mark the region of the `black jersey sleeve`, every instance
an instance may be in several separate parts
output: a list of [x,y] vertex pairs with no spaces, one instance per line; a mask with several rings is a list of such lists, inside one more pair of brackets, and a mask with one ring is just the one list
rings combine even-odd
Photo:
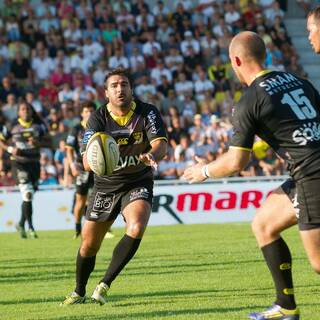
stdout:
[[149,105],[148,111],[146,115],[145,122],[145,128],[147,136],[147,137],[150,143],[155,140],[162,139],[167,141],[167,137],[164,123],[159,112],[157,108]]
[[238,103],[234,110],[232,122],[233,126],[233,135],[230,143],[230,147],[242,148],[243,149],[251,150],[253,145],[254,140],[256,131],[256,122],[254,114],[255,110],[256,100],[256,95],[252,90],[248,89],[242,97]]
[[77,131],[75,127],[73,128],[71,128],[66,139],[66,146],[73,149],[76,149],[78,141],[77,143]]

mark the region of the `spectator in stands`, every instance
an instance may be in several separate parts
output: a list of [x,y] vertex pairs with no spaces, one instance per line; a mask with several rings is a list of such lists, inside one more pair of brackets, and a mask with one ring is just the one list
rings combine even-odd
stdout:
[[2,113],[6,120],[6,121],[10,123],[17,118],[18,105],[16,101],[16,98],[14,94],[11,93],[7,95],[7,103],[3,105],[2,109]]
[[5,102],[7,101],[7,97],[9,94],[13,94],[14,95],[16,99],[20,96],[20,91],[16,86],[12,84],[11,80],[8,76],[3,78],[2,78],[0,90],[0,100],[1,102]]

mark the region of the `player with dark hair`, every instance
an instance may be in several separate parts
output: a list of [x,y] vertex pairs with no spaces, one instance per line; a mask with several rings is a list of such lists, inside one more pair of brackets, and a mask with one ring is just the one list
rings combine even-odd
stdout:
[[93,186],[93,172],[89,172],[84,170],[82,162],[82,157],[80,152],[80,148],[83,137],[85,130],[86,124],[91,114],[95,111],[96,107],[95,103],[90,101],[86,101],[81,104],[81,117],[82,119],[80,123],[70,130],[66,140],[66,147],[67,157],[71,172],[72,176],[75,177],[75,199],[73,209],[74,218],[75,222],[75,233],[74,238],[80,237],[81,231],[81,219],[84,213],[85,208],[89,189]]
[[252,228],[274,281],[276,289],[276,299],[274,304],[265,311],[249,314],[250,319],[278,319],[295,320],[299,319],[299,311],[296,305],[293,288],[290,250],[281,236],[281,232],[298,223],[301,238],[310,262],[315,272],[320,273],[320,199],[319,195],[320,183],[320,116],[319,112],[320,96],[311,83],[304,79],[299,78],[289,73],[273,71],[262,69],[265,58],[265,46],[263,40],[256,34],[252,32],[243,32],[235,36],[230,44],[229,53],[233,69],[240,81],[248,86],[246,91],[235,108],[233,116],[234,133],[231,141],[229,150],[215,161],[206,165],[199,163],[193,167],[186,169],[184,176],[189,182],[201,182],[210,177],[215,178],[228,176],[240,171],[248,164],[254,140],[255,134],[268,143],[278,155],[287,161],[291,178],[285,182],[269,196],[258,210],[252,224]]
[[105,132],[113,137],[119,146],[120,156],[118,166],[110,176],[95,176],[93,191],[89,198],[88,207],[86,213],[86,220],[82,232],[82,242],[78,254],[76,264],[76,288],[71,294],[67,296],[62,305],[68,305],[81,303],[85,302],[86,285],[90,275],[94,268],[96,256],[106,232],[114,222],[119,213],[123,215],[126,225],[126,233],[114,249],[110,263],[105,274],[91,296],[93,301],[102,304],[107,302],[107,293],[112,282],[131,259],[138,249],[150,216],[153,193],[153,177],[152,168],[165,156],[167,148],[167,140],[163,122],[159,113],[155,106],[133,99],[130,76],[125,69],[116,69],[108,73],[105,79],[105,93],[108,103],[100,108],[91,115],[84,135],[82,148],[84,169],[90,170],[84,150],[91,136],[97,132]]
[[307,17],[307,29],[309,34],[308,38],[316,54],[320,54],[320,6],[316,7],[310,11]]
[[[47,134],[47,129],[44,123],[36,113],[31,104],[24,102],[20,102],[18,109],[18,118],[10,131],[6,129],[0,136],[0,146],[11,155],[10,157],[14,176],[18,184],[23,200],[21,210],[21,218],[17,228],[20,233],[21,238],[27,238],[27,234],[25,230],[25,222],[27,221],[29,228],[29,234],[32,239],[38,237],[34,229],[32,218],[33,209],[32,206],[33,195],[38,187],[38,182],[40,175],[40,147],[48,142],[44,142]],[[12,145],[7,144],[10,139]]]

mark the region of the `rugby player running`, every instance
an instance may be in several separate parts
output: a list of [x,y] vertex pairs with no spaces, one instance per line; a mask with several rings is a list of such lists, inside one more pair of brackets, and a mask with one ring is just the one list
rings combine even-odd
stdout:
[[261,312],[250,313],[248,318],[261,320],[268,319],[299,320],[299,311],[296,305],[293,287],[290,250],[281,236],[282,231],[298,223],[301,238],[310,262],[315,272],[320,273],[320,199],[319,195],[320,183],[320,115],[319,110],[320,96],[309,81],[297,77],[289,73],[264,70],[263,66],[265,59],[266,49],[263,41],[256,33],[246,31],[240,33],[233,38],[229,48],[229,54],[232,66],[241,83],[246,84],[248,88],[235,108],[233,116],[234,133],[230,143],[230,149],[215,161],[205,165],[200,163],[185,170],[184,177],[191,183],[200,182],[210,178],[218,178],[228,176],[240,171],[248,164],[255,134],[268,143],[279,156],[287,160],[291,178],[286,181],[269,196],[258,210],[252,223],[252,229],[274,280],[276,292],[276,299],[272,306]]
[[[82,232],[82,242],[77,256],[76,267],[76,289],[62,301],[62,305],[71,305],[85,302],[86,285],[90,275],[94,268],[96,256],[106,232],[112,225],[119,213],[121,213],[126,223],[126,233],[114,249],[112,257],[105,274],[91,296],[93,301],[102,304],[107,303],[107,293],[113,281],[135,254],[139,246],[150,216],[153,193],[153,176],[152,167],[156,167],[158,161],[165,156],[167,148],[167,141],[165,129],[160,114],[155,106],[133,99],[132,94],[132,86],[129,73],[123,69],[115,69],[105,76],[105,95],[109,102],[93,113],[88,120],[82,146],[83,152],[88,141],[95,132],[105,132],[113,137],[117,141],[120,151],[120,158],[118,166],[110,176],[97,176],[96,174],[92,193],[89,199],[86,217]],[[90,171],[84,151],[83,156],[84,168]]]
[[84,170],[82,162],[82,157],[80,153],[80,148],[85,130],[86,124],[91,114],[95,111],[96,107],[94,103],[90,101],[86,101],[81,104],[81,117],[82,119],[80,123],[70,130],[66,140],[66,145],[67,157],[68,161],[71,171],[72,176],[75,177],[75,201],[73,211],[75,223],[75,233],[74,238],[80,237],[81,233],[81,219],[84,213],[88,194],[89,190],[93,185],[93,172],[89,172]]

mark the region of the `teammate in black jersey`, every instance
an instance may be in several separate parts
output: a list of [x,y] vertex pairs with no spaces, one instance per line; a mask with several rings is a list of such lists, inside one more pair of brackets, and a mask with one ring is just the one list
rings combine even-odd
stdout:
[[[0,135],[0,146],[10,154],[11,154],[11,162],[14,176],[20,189],[22,197],[21,219],[17,227],[22,238],[27,238],[27,234],[25,230],[25,222],[28,222],[30,238],[36,238],[38,237],[34,229],[32,218],[32,201],[34,192],[37,190],[39,177],[40,177],[40,148],[47,133],[47,128],[29,103],[25,102],[19,103],[18,114],[18,118],[15,123],[13,123],[11,130]],[[8,145],[9,140],[12,144]]]
[[320,6],[317,6],[309,12],[307,19],[307,29],[309,34],[308,38],[312,46],[315,53],[320,54]]
[[[114,222],[119,213],[123,215],[126,225],[126,233],[114,249],[111,261],[104,276],[92,294],[92,300],[103,305],[106,301],[106,294],[112,282],[135,254],[139,246],[150,216],[153,193],[153,177],[152,168],[165,156],[167,147],[167,140],[164,126],[159,113],[155,106],[132,99],[132,90],[129,73],[122,69],[117,69],[110,72],[105,78],[105,94],[109,101],[107,105],[103,106],[92,114],[87,124],[83,142],[83,152],[90,137],[96,132],[105,132],[114,137],[120,148],[120,159],[117,167],[111,176],[95,176],[93,191],[90,197],[86,214],[86,220],[82,232],[82,243],[77,257],[76,268],[76,287],[74,292],[67,296],[63,303],[65,305],[83,303],[85,299],[86,285],[89,277],[94,268],[96,256],[106,232]],[[83,161],[85,169],[90,170],[84,152]]]
[[75,239],[81,234],[81,219],[85,209],[87,198],[88,193],[89,189],[93,186],[93,172],[89,172],[84,170],[82,162],[82,157],[80,153],[80,148],[84,133],[86,124],[90,116],[95,110],[96,107],[94,103],[90,101],[84,101],[81,106],[81,116],[82,120],[80,124],[71,129],[67,137],[66,141],[67,153],[67,157],[71,171],[72,176],[75,177],[75,188],[76,186],[75,195],[75,202],[73,210],[74,217],[75,223]]
[[274,280],[277,295],[275,303],[267,311],[249,314],[251,319],[285,319],[294,320],[299,319],[299,312],[296,306],[293,289],[291,266],[291,255],[289,249],[279,234],[284,230],[298,223],[302,241],[310,262],[316,272],[320,274],[320,199],[319,195],[320,183],[320,96],[310,82],[285,72],[275,72],[262,69],[265,58],[265,46],[263,41],[257,34],[250,32],[241,32],[232,41],[229,50],[230,59],[234,70],[240,81],[249,86],[235,109],[233,117],[234,134],[228,152],[215,161],[207,165],[199,164],[186,170],[184,176],[189,182],[200,182],[210,177],[215,178],[227,176],[239,171],[248,163],[255,134],[268,143],[279,156],[287,160],[291,178],[269,196],[257,212],[252,224],[252,228]]

